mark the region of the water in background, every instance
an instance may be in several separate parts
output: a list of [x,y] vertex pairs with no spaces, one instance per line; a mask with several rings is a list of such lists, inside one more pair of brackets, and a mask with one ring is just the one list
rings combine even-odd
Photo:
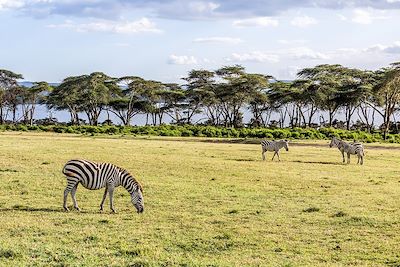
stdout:
[[[44,105],[36,105],[34,119],[42,119],[51,117],[56,119],[60,122],[70,122],[70,115],[68,111],[60,111],[50,110]],[[103,111],[99,118],[99,122],[101,123],[108,119],[110,119],[114,124],[119,125],[121,124],[120,119],[111,112]],[[146,124],[146,114],[137,114],[131,121],[131,125],[136,125],[141,126]],[[205,114],[198,114],[194,116],[192,121],[196,123],[206,122],[207,118]],[[243,108],[243,120],[245,124],[249,122],[252,118],[252,114],[247,110]],[[314,117],[313,122],[319,124],[320,122],[320,116],[324,116],[326,120],[329,115],[325,112],[318,112]],[[383,119],[379,114],[375,114],[375,120],[374,125],[377,126],[383,124]],[[345,114],[338,112],[335,117],[336,119],[344,121],[345,119]],[[172,122],[172,120],[168,115],[164,115],[162,122],[167,124]],[[270,121],[274,120],[279,121],[279,116],[276,112],[271,115]],[[359,118],[356,112],[352,117],[352,123],[355,123]],[[79,118],[87,121],[87,115],[83,113],[79,113]],[[19,109],[16,116],[18,119],[22,117],[21,111]],[[285,125],[288,125],[288,117],[285,122]],[[151,119],[149,115],[149,123],[151,123]],[[8,118],[10,120],[10,114]]]

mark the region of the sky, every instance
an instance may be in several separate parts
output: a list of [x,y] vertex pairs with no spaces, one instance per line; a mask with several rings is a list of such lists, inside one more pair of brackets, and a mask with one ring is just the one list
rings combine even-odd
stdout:
[[0,0],[0,68],[22,74],[27,81],[59,82],[69,76],[88,74],[95,71],[101,71],[113,77],[132,75],[164,82],[181,82],[191,69],[215,70],[223,66],[239,64],[245,67],[248,72],[271,75],[280,80],[294,79],[300,69],[326,63],[375,70],[400,60],[400,0],[204,0],[9,0]]

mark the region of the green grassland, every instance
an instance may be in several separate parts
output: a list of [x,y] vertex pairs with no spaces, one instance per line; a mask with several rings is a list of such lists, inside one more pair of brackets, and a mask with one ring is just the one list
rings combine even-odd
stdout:
[[[329,149],[327,141],[314,141],[305,146],[293,144],[288,152],[281,151],[281,162],[271,162],[272,153],[267,154],[268,161],[261,161],[261,147],[256,144],[247,144],[202,142],[198,139],[89,137],[43,133],[1,132],[0,137],[0,266],[305,266],[341,266],[345,265],[382,266],[400,266],[400,145],[366,145],[365,165],[359,166],[353,156],[351,165],[342,165],[340,152],[336,148]],[[73,158],[83,158],[114,163],[129,170],[144,185],[145,213],[137,214],[125,189],[117,188],[115,196],[116,214],[111,214],[108,207],[108,197],[103,214],[98,210],[103,190],[91,191],[78,186],[77,198],[82,212],[72,211],[68,213],[62,211],[62,197],[66,182],[61,170],[66,161]]]

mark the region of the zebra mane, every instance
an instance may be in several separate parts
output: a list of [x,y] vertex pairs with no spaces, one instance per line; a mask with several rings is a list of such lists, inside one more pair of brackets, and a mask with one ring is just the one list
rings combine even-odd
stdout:
[[143,188],[141,184],[132,176],[134,175],[132,175],[125,169],[117,166],[117,167],[120,171],[123,174],[127,174],[129,178],[131,178],[133,181],[134,182],[136,183],[138,187],[141,191],[143,194]]

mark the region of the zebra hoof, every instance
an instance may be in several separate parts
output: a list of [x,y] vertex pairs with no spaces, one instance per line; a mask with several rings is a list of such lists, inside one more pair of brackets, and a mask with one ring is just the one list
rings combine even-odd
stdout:
[[75,209],[79,212],[82,210],[78,207],[75,207]]
[[117,213],[116,210],[113,209],[111,210],[113,214]]
[[68,207],[64,207],[64,211],[67,212],[69,212],[70,211]]

